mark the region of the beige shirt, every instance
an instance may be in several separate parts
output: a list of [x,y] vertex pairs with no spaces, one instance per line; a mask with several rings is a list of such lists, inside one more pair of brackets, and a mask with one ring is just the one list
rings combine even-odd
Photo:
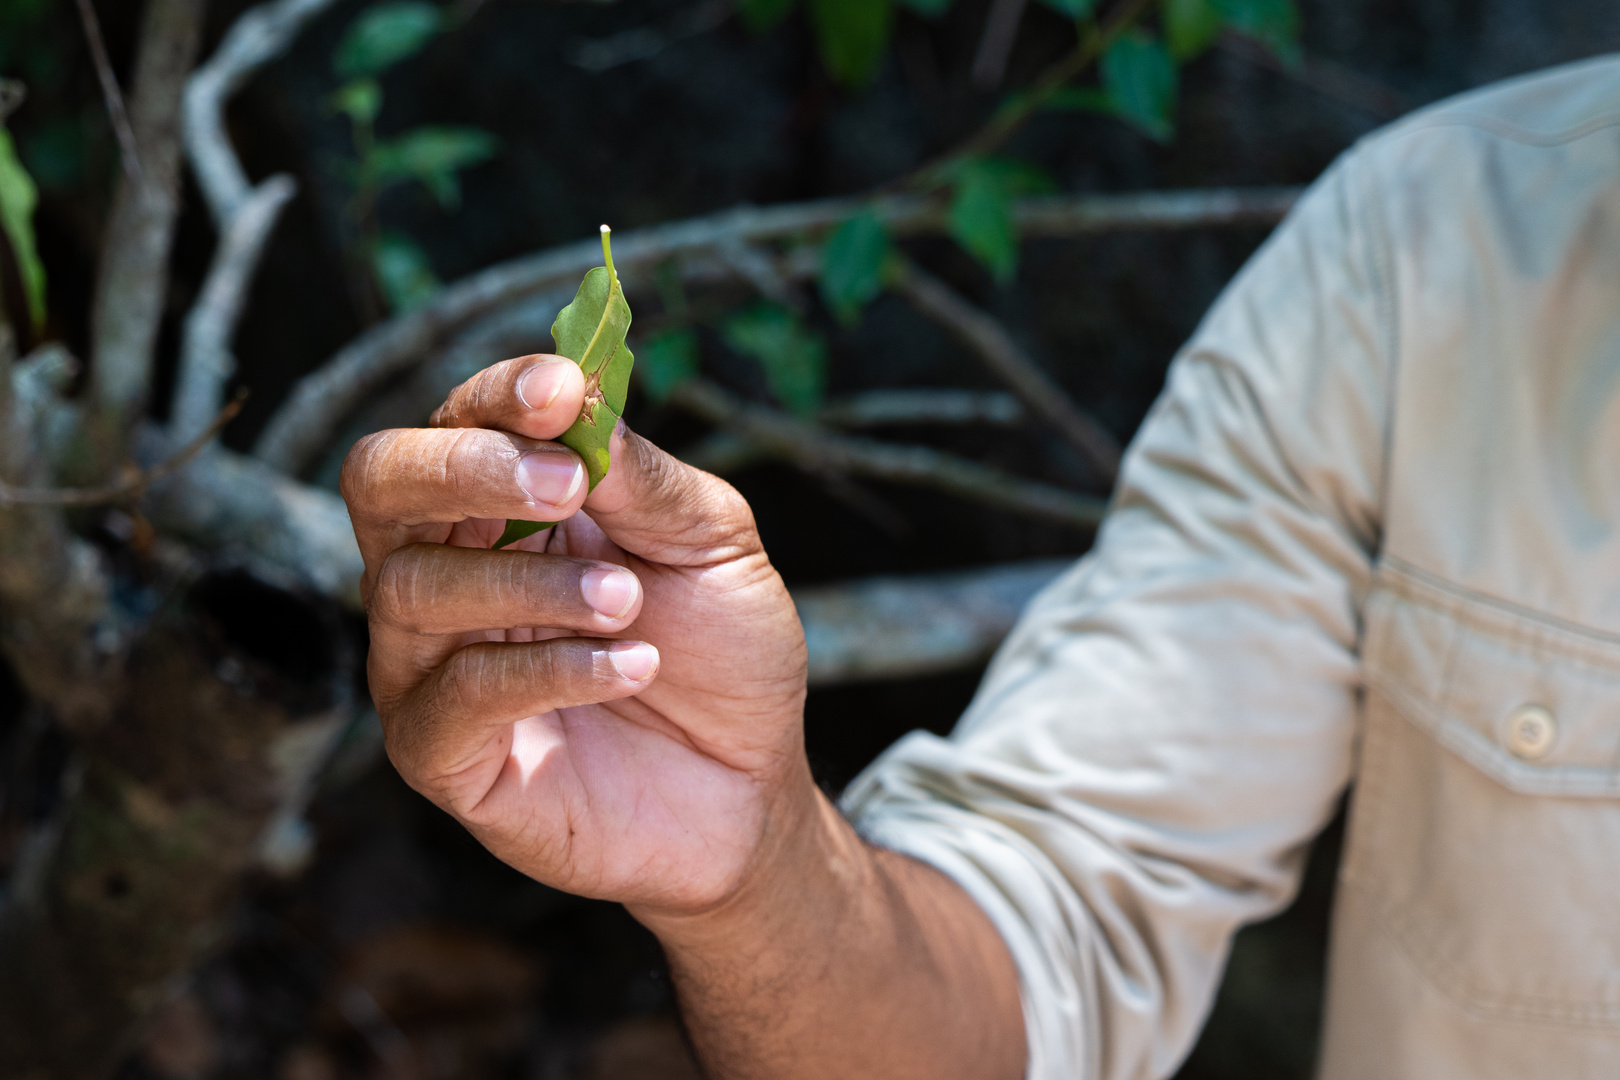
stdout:
[[1355,779],[1334,931],[1321,1076],[1330,1080],[1620,1077],[1620,58],[1602,58],[1499,85],[1421,112],[1363,142],[1330,170],[1231,285],[1172,367],[1167,386],[1128,455],[1114,509],[1093,552],[1031,605],[951,739],[909,735],[850,787],[845,807],[867,836],[941,867],[974,895],[1004,934],[1021,971],[1034,1080],[1155,1078],[1172,1074],[1205,1020],[1234,929],[1284,907],[1297,887],[1307,846]]

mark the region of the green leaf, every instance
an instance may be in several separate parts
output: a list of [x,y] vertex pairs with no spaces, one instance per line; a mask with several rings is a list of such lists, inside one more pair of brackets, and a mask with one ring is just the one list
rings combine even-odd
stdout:
[[389,0],[369,7],[350,24],[333,57],[334,70],[342,77],[373,76],[418,52],[444,26],[440,10],[435,4],[419,0]]
[[1052,183],[1047,175],[1029,164],[1007,159],[984,158],[965,161],[954,171],[955,189],[948,215],[949,232],[959,244],[986,265],[998,282],[1007,283],[1015,275],[1018,257],[1018,244],[1012,218],[1011,200],[1019,195],[1051,189]]
[[758,32],[769,28],[782,20],[793,8],[797,0],[732,0],[734,6],[750,29]]
[[698,374],[700,357],[697,337],[692,331],[685,329],[664,331],[647,338],[640,344],[640,363],[637,369],[641,385],[653,401],[660,403],[666,401],[675,389]]
[[1112,96],[1100,87],[1063,87],[1052,93],[1042,107],[1047,110],[1058,112],[1097,112],[1114,115],[1114,104]]
[[1120,36],[1104,54],[1100,63],[1103,84],[1113,100],[1117,115],[1131,123],[1156,140],[1167,141],[1173,133],[1173,112],[1177,89],[1177,71],[1174,61],[1163,45],[1139,29]]
[[357,78],[349,81],[332,94],[329,102],[332,109],[349,117],[354,124],[371,125],[379,114],[382,103],[382,90],[377,81],[371,78]]
[[836,81],[851,87],[865,85],[874,75],[886,51],[891,34],[894,14],[891,0],[809,0],[809,12],[816,34],[823,62]]
[[951,7],[954,0],[896,0],[900,5],[908,8],[920,15],[930,18],[938,17],[946,13]]
[[1283,59],[1291,62],[1298,57],[1299,12],[1294,0],[1208,0],[1211,4],[1234,29],[1258,39],[1270,47]]
[[810,416],[819,408],[824,398],[827,369],[826,347],[820,338],[805,327],[793,311],[768,303],[760,303],[730,318],[722,327],[722,336],[732,348],[757,360],[761,365],[772,393],[790,412],[800,416]]
[[[605,266],[595,268],[586,273],[573,301],[559,312],[551,329],[556,353],[578,362],[585,376],[585,401],[578,419],[558,440],[577,452],[585,463],[590,491],[606,476],[611,464],[609,449],[611,436],[624,409],[634,357],[624,343],[631,321],[631,312],[613,265],[608,226],[601,227]],[[494,547],[499,548],[555,524],[510,520]]]
[[498,140],[490,133],[470,127],[427,126],[411,130],[392,140],[377,142],[370,161],[380,184],[412,179],[421,182],[447,210],[459,206],[460,192],[457,172],[491,158],[498,149]]
[[33,215],[37,200],[37,191],[33,181],[18,158],[9,132],[0,126],[0,226],[15,258],[34,330],[39,331],[43,326],[46,311],[45,296],[45,270],[37,252],[33,223]]
[[1165,0],[1162,16],[1162,22],[1168,48],[1173,58],[1183,62],[1200,55],[1211,46],[1222,28],[1223,20],[1221,13],[1211,0]]
[[845,221],[833,234],[825,246],[819,283],[822,297],[836,318],[846,326],[856,323],[862,309],[880,293],[884,286],[884,273],[892,252],[888,231],[880,218],[868,209]]
[[1045,5],[1072,19],[1079,19],[1090,15],[1095,6],[1095,0],[1041,0]]
[[371,253],[372,270],[391,310],[395,312],[405,312],[420,306],[431,298],[440,287],[440,282],[433,272],[425,251],[407,237],[394,233],[385,233],[380,236]]

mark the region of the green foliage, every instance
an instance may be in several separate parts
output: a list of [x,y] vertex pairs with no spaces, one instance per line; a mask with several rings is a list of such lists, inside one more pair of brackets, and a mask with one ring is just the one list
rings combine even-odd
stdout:
[[353,124],[368,127],[374,123],[380,111],[382,103],[382,91],[378,82],[371,78],[357,78],[344,84],[329,99],[330,106],[335,111],[348,117]]
[[45,315],[45,270],[37,252],[33,223],[33,215],[37,200],[37,191],[33,181],[18,158],[9,132],[0,126],[0,226],[16,261],[33,326],[36,332],[43,326]]
[[1021,195],[1050,190],[1052,186],[1050,179],[1038,169],[1023,163],[999,158],[977,158],[964,161],[955,169],[953,198],[949,209],[948,224],[952,237],[986,266],[1000,283],[1010,282],[1016,270],[1018,255],[1017,237],[1012,218],[1012,200]]
[[952,5],[953,0],[896,0],[899,5],[910,9],[920,15],[930,18],[938,17],[946,13]]
[[791,12],[797,0],[732,0],[734,6],[748,26],[757,32],[768,28],[779,22]]
[[408,179],[421,182],[446,209],[454,209],[460,202],[459,171],[487,160],[495,154],[499,143],[494,135],[476,128],[447,126],[424,126],[409,131],[393,140],[376,142],[369,162],[362,162],[362,168],[369,166],[379,186]]
[[1070,18],[1078,19],[1090,16],[1095,6],[1095,0],[1040,0],[1047,6]]
[[809,417],[818,409],[824,399],[827,369],[827,357],[825,343],[806,327],[795,313],[778,305],[762,302],[731,317],[722,327],[722,336],[733,349],[758,361],[764,370],[769,388],[780,403],[796,415]]
[[443,27],[444,21],[437,6],[424,0],[387,0],[367,8],[353,21],[334,54],[334,70],[342,77],[374,76],[421,50]]
[[1295,0],[1208,0],[1231,27],[1266,44],[1285,60],[1294,61],[1298,55],[1299,15]]
[[1114,99],[1107,91],[1099,87],[1063,87],[1052,93],[1042,105],[1045,110],[1059,112],[1092,112],[1115,115]]
[[822,298],[836,318],[844,325],[853,325],[862,311],[883,289],[885,272],[892,253],[892,247],[888,232],[881,219],[872,210],[865,210],[844,222],[833,234],[825,246],[819,282]]
[[1166,0],[1162,14],[1162,24],[1170,54],[1179,62],[1185,62],[1201,54],[1211,46],[1222,29],[1223,19],[1220,12],[1210,0]]
[[860,86],[868,82],[876,72],[887,48],[891,34],[894,14],[891,0],[808,0],[810,18],[816,33],[822,59],[834,79],[848,86]]
[[[556,353],[578,362],[585,376],[585,397],[580,416],[558,440],[578,453],[584,462],[591,490],[607,475],[611,462],[608,444],[625,405],[634,356],[624,342],[631,323],[631,312],[613,265],[608,227],[601,227],[605,266],[594,268],[585,275],[573,301],[559,312],[551,329]],[[555,524],[510,520],[494,547],[499,548]]]
[[698,374],[700,358],[698,341],[695,333],[688,329],[674,329],[657,333],[643,340],[640,346],[639,363],[636,369],[642,387],[654,402],[663,403],[681,385]]
[[439,290],[440,282],[433,272],[425,251],[409,238],[397,233],[385,232],[378,238],[371,251],[371,265],[374,276],[391,310],[397,312],[409,311],[428,301]]
[[1121,35],[1107,50],[1099,61],[1103,84],[1112,100],[1117,114],[1156,140],[1167,141],[1173,134],[1173,115],[1178,81],[1175,61],[1165,46],[1141,30],[1134,30]]

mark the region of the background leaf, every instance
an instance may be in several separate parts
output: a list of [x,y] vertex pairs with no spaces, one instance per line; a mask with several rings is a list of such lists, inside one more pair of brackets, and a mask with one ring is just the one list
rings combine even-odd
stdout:
[[9,131],[0,127],[0,224],[17,264],[33,327],[36,332],[42,328],[46,312],[45,299],[45,270],[37,252],[33,222],[33,215],[37,200],[37,191],[33,181],[18,158]]
[[1208,0],[1233,28],[1263,42],[1285,60],[1292,62],[1298,58],[1299,13],[1294,0]]
[[1107,91],[1099,87],[1080,87],[1063,87],[1051,94],[1042,106],[1044,110],[1062,112],[1097,112],[1114,115],[1115,111],[1113,98]]
[[651,399],[658,404],[666,401],[675,389],[698,374],[700,363],[699,345],[696,334],[686,328],[660,332],[642,340],[636,369],[641,385]]
[[858,318],[862,309],[883,290],[883,274],[893,249],[886,227],[874,212],[866,210],[844,222],[833,234],[825,246],[819,283],[822,297],[836,318],[845,325],[852,325]]
[[429,300],[440,287],[440,281],[433,272],[425,251],[411,239],[396,233],[383,233],[373,247],[371,254],[372,271],[391,311],[401,312],[410,310]]
[[953,0],[896,0],[899,5],[908,8],[920,15],[931,18],[940,16],[946,13],[952,5]]
[[1047,6],[1070,18],[1079,19],[1090,15],[1095,6],[1095,0],[1040,0]]
[[805,327],[793,311],[768,303],[760,303],[732,317],[723,325],[722,336],[733,349],[758,361],[761,365],[772,393],[783,406],[796,415],[808,417],[816,412],[824,399],[827,367],[826,347],[821,339]]
[[350,25],[334,55],[334,68],[339,75],[348,78],[378,74],[419,51],[444,26],[440,10],[435,4],[419,0],[389,0],[366,9]]
[[1103,84],[1113,100],[1117,114],[1156,140],[1167,141],[1173,134],[1172,118],[1177,89],[1177,70],[1174,61],[1163,45],[1142,31],[1133,31],[1120,36],[1104,54],[1100,63]]
[[423,183],[446,210],[459,206],[460,194],[458,172],[489,159],[498,150],[498,141],[493,134],[476,128],[444,126],[424,126],[407,132],[393,140],[379,141],[375,146],[371,161],[380,184],[413,179]]
[[1170,55],[1179,61],[1186,61],[1199,55],[1209,48],[1222,29],[1223,16],[1210,0],[1166,0],[1162,14],[1162,23]]
[[1034,166],[1008,159],[970,159],[958,168],[955,178],[955,191],[948,215],[949,232],[959,244],[982,262],[1001,284],[1010,281],[1015,273],[1018,259],[1018,242],[1012,219],[1011,202],[1015,196],[1052,189],[1051,179]]
[[795,6],[798,0],[732,0],[733,5],[749,28],[757,32],[769,28],[782,20]]
[[823,62],[834,79],[847,86],[862,86],[874,75],[885,53],[891,34],[894,14],[891,0],[809,0],[809,12],[816,34]]
[[355,124],[368,125],[373,123],[380,111],[382,100],[381,87],[375,79],[367,77],[350,80],[335,91],[329,100],[333,110],[348,116]]

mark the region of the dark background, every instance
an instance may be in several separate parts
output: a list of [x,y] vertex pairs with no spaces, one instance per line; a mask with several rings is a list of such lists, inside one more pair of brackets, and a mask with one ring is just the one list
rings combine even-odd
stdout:
[[[681,1047],[657,945],[616,907],[564,897],[508,871],[361,746],[338,756],[311,814],[320,843],[314,865],[297,880],[257,882],[224,948],[126,1067],[127,1077],[678,1077],[694,1075]],[[657,22],[693,0],[620,0],[616,3],[486,0],[461,28],[385,76],[384,135],[427,122],[475,125],[499,134],[501,153],[465,175],[461,209],[448,213],[416,186],[390,190],[379,209],[386,226],[416,238],[445,282],[507,257],[587,236],[604,220],[622,230],[733,206],[859,192],[903,173],[977,128],[997,101],[967,79],[988,3],[964,0],[935,24],[902,14],[894,46],[871,87],[853,93],[828,81],[802,19],[753,35],[735,19],[647,58],[594,74],[567,62],[578,42]],[[1406,109],[1506,76],[1620,47],[1620,10],[1609,0],[1306,0],[1303,10],[1304,67],[1285,73],[1240,43],[1217,48],[1186,68],[1174,142],[1160,146],[1113,119],[1067,113],[1040,118],[1010,150],[1047,168],[1066,192],[1309,182],[1354,140]],[[947,240],[914,242],[909,253],[1009,324],[1024,345],[1124,441],[1156,395],[1171,355],[1265,232],[1249,229],[1039,241],[1026,245],[1017,281],[1001,288]],[[226,441],[244,449],[289,385],[365,327],[346,272],[348,125],[329,111],[332,49],[360,4],[343,3],[321,19],[232,106],[231,132],[252,176],[291,171],[301,186],[269,249],[238,339],[239,379],[254,395]],[[117,157],[70,0],[0,0],[0,73],[27,81],[32,98],[9,124],[42,190],[37,229],[50,280],[51,333],[83,352],[89,293]],[[755,508],[768,549],[791,585],[1082,552],[1086,538],[919,491],[874,487],[890,514],[860,514],[796,471],[768,465],[733,477]],[[1281,1080],[1309,1075],[1319,1018],[1323,945],[1338,847],[1336,824],[1317,847],[1300,900],[1286,915],[1242,933],[1211,1024],[1182,1077]],[[835,792],[891,740],[916,727],[946,732],[973,693],[977,671],[812,693],[806,732],[817,776]],[[975,360],[894,298],[880,299],[853,331],[819,320],[833,345],[832,394],[889,386],[996,387]],[[47,734],[24,741],[18,733],[39,722],[6,677],[0,703],[4,746],[33,749],[0,757],[6,862],[22,825],[48,812],[63,751]],[[1082,486],[1085,469],[1043,433],[937,432],[928,440],[1027,475]],[[171,371],[178,324],[202,277],[214,237],[194,189],[187,188],[163,356]],[[1026,16],[1005,85],[1025,84],[1073,40],[1064,22],[1036,3]],[[679,450],[704,434],[697,422],[632,398],[629,415],[639,430]],[[141,5],[109,0],[97,6],[123,80]],[[712,375],[757,392],[759,374],[720,348],[706,350]],[[247,4],[214,3],[205,51]]]

